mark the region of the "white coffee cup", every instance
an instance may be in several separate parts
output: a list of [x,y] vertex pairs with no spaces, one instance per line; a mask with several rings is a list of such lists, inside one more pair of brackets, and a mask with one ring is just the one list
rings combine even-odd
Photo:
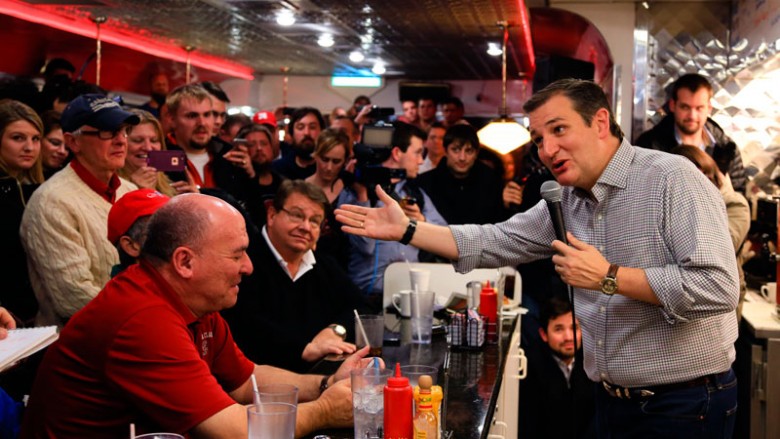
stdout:
[[770,303],[777,303],[777,282],[770,282],[761,286],[760,291],[761,295]]
[[429,291],[430,277],[431,274],[429,270],[422,269],[416,268],[410,268],[410,278],[411,290],[416,291]]
[[399,293],[393,294],[392,299],[392,304],[398,311],[402,317],[410,317],[411,313],[410,296],[412,290],[400,290]]

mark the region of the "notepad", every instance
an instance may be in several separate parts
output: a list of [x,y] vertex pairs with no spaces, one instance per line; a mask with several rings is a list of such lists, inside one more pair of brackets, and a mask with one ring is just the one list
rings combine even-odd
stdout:
[[56,325],[43,327],[26,328],[9,330],[7,339],[0,340],[0,372],[8,368],[18,361],[35,353],[57,340],[58,336]]

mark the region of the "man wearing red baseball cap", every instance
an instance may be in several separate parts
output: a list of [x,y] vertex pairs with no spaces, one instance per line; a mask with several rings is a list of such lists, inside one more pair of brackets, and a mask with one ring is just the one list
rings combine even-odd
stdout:
[[280,142],[278,132],[278,125],[276,117],[272,111],[259,111],[253,115],[252,120],[253,123],[265,126],[271,131],[272,135],[273,158],[275,159],[280,157]]
[[108,240],[117,247],[119,255],[119,263],[112,268],[111,277],[115,276],[137,261],[146,237],[147,224],[152,214],[169,201],[169,197],[153,189],[144,188],[130,192],[123,197],[114,204],[108,214]]

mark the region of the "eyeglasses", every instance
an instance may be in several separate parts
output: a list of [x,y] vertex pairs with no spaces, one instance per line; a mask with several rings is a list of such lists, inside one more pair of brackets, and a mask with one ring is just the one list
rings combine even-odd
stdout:
[[323,219],[316,216],[310,217],[307,219],[304,213],[298,210],[288,210],[284,208],[279,209],[285,212],[288,216],[291,222],[295,224],[300,224],[307,220],[312,229],[320,230],[323,220]]
[[128,137],[128,127],[122,127],[116,130],[105,130],[87,131],[80,129],[73,134],[78,135],[84,135],[93,136],[97,137],[102,140],[110,140],[116,138],[119,134],[126,138]]

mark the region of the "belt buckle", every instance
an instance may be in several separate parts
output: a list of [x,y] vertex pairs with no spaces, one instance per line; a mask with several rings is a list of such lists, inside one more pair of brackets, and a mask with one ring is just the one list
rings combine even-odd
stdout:
[[610,396],[615,397],[621,399],[623,399],[623,395],[621,393],[621,388],[618,386],[614,386],[614,387],[605,381],[601,381],[604,388]]

